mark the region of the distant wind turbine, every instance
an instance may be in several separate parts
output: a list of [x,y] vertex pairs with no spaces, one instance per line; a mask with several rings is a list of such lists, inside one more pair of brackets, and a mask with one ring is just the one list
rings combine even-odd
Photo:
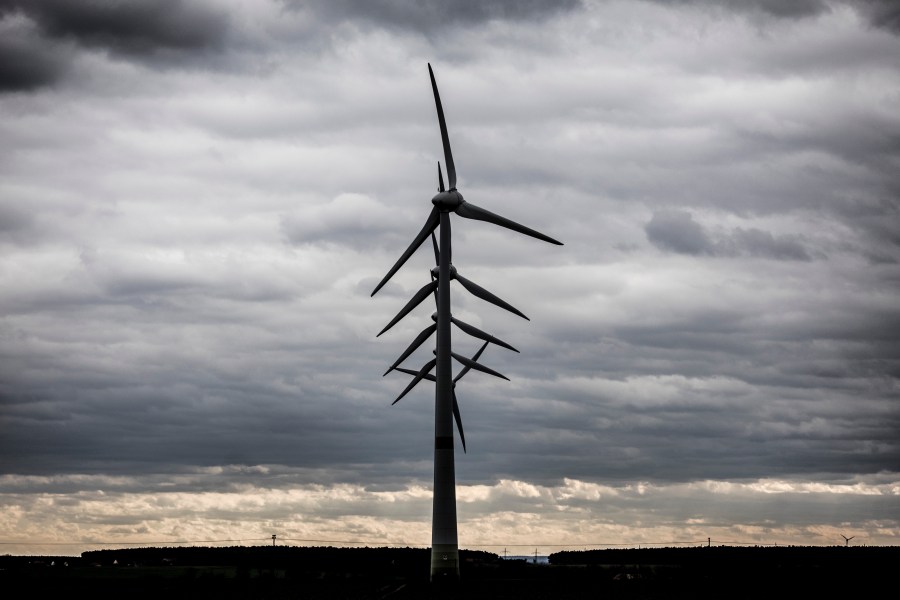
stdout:
[[855,536],[847,537],[842,534],[841,533],[841,537],[845,540],[845,547],[848,547],[849,545],[849,541],[855,538]]
[[[450,213],[460,217],[488,222],[557,245],[563,245],[557,240],[465,201],[457,189],[457,179],[443,109],[430,63],[428,67],[438,117],[449,187],[445,190],[441,169],[438,163],[438,194],[431,199],[433,207],[424,225],[413,241],[372,292],[373,297],[403,265],[427,238],[431,237],[437,266],[431,271],[431,281],[422,287],[378,335],[384,333],[433,293],[438,310],[432,317],[435,323],[422,331],[385,373],[397,371],[413,376],[412,380],[394,402],[398,401],[423,379],[435,382],[435,421],[434,476],[431,578],[456,580],[459,576],[453,425],[455,420],[465,452],[465,439],[455,389],[457,382],[472,369],[506,379],[503,375],[481,364],[478,359],[490,343],[518,352],[514,347],[473,326],[454,318],[450,310],[450,282],[455,279],[471,294],[528,320],[522,312],[458,273],[451,263],[452,255]],[[464,332],[485,342],[470,359],[451,350],[451,323]],[[437,336],[434,358],[416,371],[398,366],[436,332]],[[452,358],[464,366],[455,378],[452,373]],[[440,244],[433,233],[439,228]]]

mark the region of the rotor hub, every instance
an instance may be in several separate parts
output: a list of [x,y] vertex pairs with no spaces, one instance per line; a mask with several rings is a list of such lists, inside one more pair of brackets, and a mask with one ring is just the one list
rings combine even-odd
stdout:
[[[431,269],[431,273],[434,278],[437,279],[439,278],[440,270],[439,266],[436,266]],[[451,279],[456,278],[457,269],[451,263],[450,268],[449,266]]]
[[444,211],[453,212],[464,202],[463,197],[454,187],[453,189],[444,192],[440,192],[432,198],[432,202],[435,206]]

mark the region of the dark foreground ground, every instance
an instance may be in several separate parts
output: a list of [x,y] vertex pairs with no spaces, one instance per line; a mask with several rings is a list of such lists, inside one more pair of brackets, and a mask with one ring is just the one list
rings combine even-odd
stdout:
[[429,551],[420,549],[368,549],[243,547],[239,548],[149,548],[88,552],[79,557],[0,557],[0,589],[14,592],[13,597],[47,598],[86,597],[99,600],[115,598],[176,600],[182,598],[259,599],[392,599],[433,598],[508,599],[572,599],[576,598],[681,599],[786,597],[790,595],[822,598],[869,597],[895,586],[894,572],[900,565],[900,547],[669,548],[567,552],[550,555],[551,565],[535,565],[522,561],[505,561],[490,553],[462,551],[461,581],[453,587],[432,585],[428,580]]

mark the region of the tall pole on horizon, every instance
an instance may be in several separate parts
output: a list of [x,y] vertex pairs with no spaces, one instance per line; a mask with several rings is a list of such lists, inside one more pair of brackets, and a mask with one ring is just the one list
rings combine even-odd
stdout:
[[440,246],[438,272],[436,371],[435,404],[434,486],[433,500],[431,578],[459,578],[458,541],[455,484],[455,460],[453,430],[451,341],[450,280],[451,236],[450,213],[441,209],[439,229]]

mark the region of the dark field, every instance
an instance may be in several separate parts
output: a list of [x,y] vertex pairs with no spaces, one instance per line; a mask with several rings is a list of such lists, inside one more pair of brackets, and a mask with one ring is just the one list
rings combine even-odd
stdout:
[[522,561],[502,561],[498,555],[474,551],[461,551],[461,582],[451,587],[433,585],[428,581],[429,549],[359,548],[235,547],[231,548],[145,548],[86,552],[80,557],[0,557],[0,586],[18,598],[60,598],[85,595],[94,599],[120,598],[141,599],[219,598],[224,599],[409,599],[413,598],[538,599],[602,598],[656,599],[757,598],[764,596],[788,596],[828,598],[869,597],[894,586],[893,572],[900,564],[900,547],[656,548],[652,549],[567,552],[550,555],[550,565],[535,565]]

